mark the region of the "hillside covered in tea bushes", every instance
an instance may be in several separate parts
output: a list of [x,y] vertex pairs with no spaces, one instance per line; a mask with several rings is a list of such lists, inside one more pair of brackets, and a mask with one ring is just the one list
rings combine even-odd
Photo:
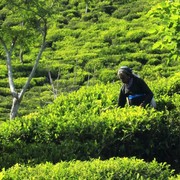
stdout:
[[[55,172],[54,177],[69,177],[69,170],[72,177],[76,178],[81,176],[88,180],[87,171],[94,173],[94,177],[115,177],[131,179],[142,176],[142,180],[148,178],[155,179],[167,179],[172,176],[176,179],[174,174],[179,172],[180,150],[179,142],[180,138],[180,124],[179,119],[180,107],[179,103],[180,97],[178,93],[174,93],[179,89],[180,75],[178,72],[167,82],[166,78],[157,81],[152,88],[157,95],[157,102],[159,106],[159,110],[149,108],[145,109],[138,107],[134,107],[116,108],[117,93],[119,90],[119,83],[113,83],[84,87],[80,88],[77,92],[73,92],[67,95],[61,95],[50,105],[43,109],[39,109],[38,113],[32,113],[26,116],[2,123],[0,127],[0,135],[1,153],[0,162],[1,168],[11,169],[5,171],[5,169],[1,172],[1,176],[7,178],[11,177],[23,179],[29,177],[43,177],[45,172],[49,172],[47,178],[53,177],[50,174],[52,165],[45,162],[49,162],[57,165],[53,167]],[[79,170],[79,166],[84,166],[87,162],[89,169],[83,169]],[[136,160],[123,160],[124,157],[136,157]],[[95,166],[94,161],[88,162],[93,159],[97,159],[101,160]],[[121,157],[122,159],[113,160],[107,161],[113,157]],[[138,159],[144,159],[145,161],[141,166]],[[70,162],[64,165],[63,161]],[[158,81],[162,85],[159,87]],[[42,173],[37,175],[37,171]],[[149,165],[145,163],[151,162]]]
[[[180,5],[179,1],[166,2],[159,0],[126,0],[102,1],[94,0],[88,1],[66,0],[59,0],[53,10],[55,12],[48,22],[47,44],[34,77],[22,101],[17,119],[9,121],[9,114],[12,102],[8,81],[8,73],[6,67],[6,54],[0,45],[0,154],[0,179],[65,179],[69,178],[82,179],[178,179],[180,171],[180,122],[179,118],[180,110],[180,76],[179,43],[180,31],[178,11]],[[157,109],[134,107],[117,108],[117,101],[121,84],[117,76],[117,70],[124,65],[129,66],[144,79],[152,90],[157,104]],[[38,51],[38,45],[32,43],[31,49],[26,46],[15,49],[12,61],[16,88],[21,89],[31,70]],[[24,55],[19,59],[20,50]]]
[[[171,53],[173,44],[170,46],[166,41],[161,44],[158,42],[163,39],[164,26],[167,27],[165,20],[170,23],[168,18],[173,18],[170,13],[175,14],[173,9],[171,10],[164,6],[164,13],[157,15],[157,5],[160,0],[148,1],[144,0],[118,1],[89,1],[88,9],[85,13],[86,2],[70,1],[65,0],[59,1],[59,5],[55,9],[55,13],[49,21],[49,27],[47,36],[48,40],[45,51],[42,56],[38,68],[27,92],[22,102],[19,112],[19,117],[34,111],[38,107],[42,108],[53,101],[57,96],[64,92],[70,92],[78,89],[82,86],[88,86],[96,84],[100,82],[104,83],[117,81],[117,71],[120,66],[126,65],[134,69],[141,77],[152,81],[159,78],[168,77],[179,71],[179,62],[176,57],[172,58]],[[17,48],[12,59],[14,78],[14,82],[17,89],[22,88],[32,68],[38,49],[37,45],[32,45],[32,49],[26,49],[26,45],[22,48],[23,54],[23,58],[19,59],[19,49]],[[6,62],[5,63],[6,56],[1,46],[0,63],[0,115],[0,120],[8,119],[12,100],[10,93],[7,75]],[[171,38],[177,39],[172,35],[174,29],[172,29]],[[164,15],[169,12],[168,17]],[[177,23],[175,18],[174,23]],[[54,86],[52,88],[52,81]]]

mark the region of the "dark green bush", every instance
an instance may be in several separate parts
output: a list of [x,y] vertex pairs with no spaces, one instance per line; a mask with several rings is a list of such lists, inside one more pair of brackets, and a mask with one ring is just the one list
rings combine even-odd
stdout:
[[14,69],[15,74],[14,74],[16,78],[16,72],[22,72],[22,71],[27,74],[28,74],[28,76],[31,71],[33,67],[33,65],[31,64],[19,64],[17,63],[14,67],[13,65]]
[[132,21],[133,19],[137,19],[141,17],[141,15],[136,13],[132,13],[130,14],[129,14],[123,18],[128,21]]
[[[5,111],[7,112],[8,109],[9,111],[11,107],[11,104],[8,102],[10,101],[11,103],[11,98],[9,97],[0,96],[1,100],[2,100],[0,104],[0,107],[4,108]],[[6,109],[7,107],[7,110],[5,110]]]
[[129,54],[126,55],[126,59],[130,61],[135,61],[139,62],[144,65],[148,62],[149,57],[146,53],[140,52],[137,52]]
[[7,86],[6,88],[4,87],[0,87],[0,95],[3,96],[7,96],[11,94],[10,91],[10,90]]
[[124,16],[128,15],[128,14],[130,11],[130,9],[126,7],[127,8],[120,8],[113,12],[112,16],[119,19],[123,18]]
[[9,87],[9,83],[7,78],[3,78],[5,79],[1,79],[0,82],[2,88],[8,88]]
[[146,31],[141,29],[142,30],[138,30],[134,29],[135,30],[132,30],[128,32],[127,31],[126,37],[128,41],[130,41],[138,43],[142,40],[141,39],[149,35],[148,34]]
[[[30,87],[31,87],[39,85],[43,85],[46,81],[46,77],[41,77],[37,78],[35,77],[31,80],[29,88]],[[26,82],[28,77],[25,78],[21,77],[19,78],[18,78],[14,80],[16,88],[20,89],[23,88],[23,87]]]
[[95,12],[88,12],[90,13],[83,14],[82,19],[82,20],[86,22],[87,21],[97,22],[99,17],[98,18],[99,15]]
[[0,123],[0,124],[4,122],[4,120],[8,120],[9,118],[9,113],[3,112],[1,112]]
[[7,70],[6,65],[0,65],[0,70],[1,68],[0,75],[1,78],[6,78],[7,74]]
[[147,64],[152,65],[157,65],[161,64],[161,61],[157,58],[152,58],[148,60]]

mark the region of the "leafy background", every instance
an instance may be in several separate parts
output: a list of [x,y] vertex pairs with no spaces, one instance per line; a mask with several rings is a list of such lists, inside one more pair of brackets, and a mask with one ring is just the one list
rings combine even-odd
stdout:
[[[141,0],[142,1],[104,1],[103,2],[89,1],[89,8],[87,13],[85,13],[85,2],[71,1],[60,1],[56,11],[57,12],[50,21],[48,35],[48,41],[47,46],[40,63],[38,69],[29,89],[23,101],[19,113],[19,117],[34,111],[38,107],[42,108],[53,101],[55,97],[54,94],[60,94],[64,92],[70,92],[78,89],[84,85],[88,86],[96,84],[100,82],[104,83],[117,81],[116,75],[118,68],[122,65],[126,65],[132,68],[143,78],[152,81],[158,78],[168,77],[179,70],[179,60],[170,59],[171,50],[168,43],[160,43],[162,40],[165,26],[161,18],[152,14],[159,8],[155,6],[159,1],[153,1],[149,2]],[[17,88],[21,88],[30,72],[37,52],[36,47],[32,44],[31,51],[24,46],[24,61],[23,65],[14,55],[13,63],[14,68],[15,84]],[[3,120],[9,117],[9,113],[11,105],[11,98],[9,92],[6,67],[5,62],[5,55],[1,48],[1,53],[0,92],[1,96],[0,107],[1,119]],[[53,94],[48,73],[50,70],[51,76],[56,90]],[[20,52],[17,48],[15,56]],[[171,23],[167,20],[163,16],[165,22]],[[175,38],[167,34],[167,37]],[[174,37],[180,37],[177,35]]]
[[[55,14],[49,21],[48,40],[46,49],[39,64],[38,69],[22,102],[17,119],[12,122],[8,121],[11,104],[11,97],[8,84],[5,56],[0,46],[0,109],[1,129],[0,133],[2,149],[1,166],[8,168],[19,162],[36,164],[48,161],[56,163],[62,160],[71,160],[76,159],[87,160],[100,157],[104,159],[115,156],[135,156],[149,161],[156,157],[159,162],[168,162],[179,173],[180,127],[179,120],[180,94],[179,29],[178,2],[168,3],[161,0],[148,1],[142,0],[99,1],[93,0],[88,2],[88,11],[86,12],[86,1],[66,0],[61,0],[55,10]],[[145,80],[153,91],[158,106],[157,110],[133,108],[116,109],[118,95],[121,84],[117,77],[117,70],[122,64],[130,67]],[[16,58],[19,52],[18,47],[14,54],[13,63],[16,88],[21,88],[30,72],[38,49],[33,43],[31,50],[24,47],[24,59],[23,63]],[[52,79],[55,90],[51,87],[49,72]],[[144,143],[147,138],[149,143]]]

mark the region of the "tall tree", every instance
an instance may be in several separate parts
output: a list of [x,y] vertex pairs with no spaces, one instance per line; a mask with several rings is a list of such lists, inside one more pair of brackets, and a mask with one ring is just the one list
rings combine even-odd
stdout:
[[[48,27],[47,24],[49,16],[52,14],[52,8],[54,4],[54,0],[1,0],[0,5],[0,42],[3,48],[6,55],[6,62],[7,66],[8,76],[10,91],[12,95],[12,105],[10,115],[10,119],[14,119],[17,115],[20,104],[27,89],[35,73],[40,59],[45,48],[46,42],[47,31]],[[27,78],[27,81],[19,92],[16,89],[14,81],[13,69],[13,65],[12,61],[16,58],[16,59],[20,57],[13,52],[19,48],[22,52],[23,46],[29,49],[32,45],[33,42],[39,45],[39,52],[34,60],[34,64],[31,72]]]

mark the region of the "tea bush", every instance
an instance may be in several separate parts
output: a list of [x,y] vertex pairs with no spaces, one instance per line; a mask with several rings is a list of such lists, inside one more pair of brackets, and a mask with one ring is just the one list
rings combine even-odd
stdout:
[[6,65],[0,65],[1,72],[0,73],[0,77],[2,78],[6,78],[7,74],[7,70]]
[[[178,169],[180,147],[178,146],[180,137],[179,131],[180,126],[178,116],[179,110],[179,102],[180,98],[178,93],[168,94],[168,91],[179,83],[179,75],[171,76],[171,81],[166,81],[162,79],[160,88],[156,82],[157,89],[153,89],[155,94],[160,95],[155,97],[159,110],[149,109],[143,109],[136,107],[114,108],[116,107],[119,90],[119,84],[115,83],[104,85],[103,84],[94,86],[84,87],[77,91],[70,94],[60,95],[53,104],[35,114],[16,119],[15,121],[3,123],[0,128],[0,137],[2,150],[1,152],[2,156],[0,160],[2,167],[8,167],[18,162],[29,162],[38,163],[46,161],[55,162],[62,160],[70,160],[74,159],[87,160],[90,158],[99,158],[106,159],[113,156],[134,156],[147,160],[151,160],[155,157],[159,161],[163,162],[166,161],[174,167]],[[163,105],[169,107],[164,109]],[[167,86],[168,90],[163,90]],[[174,90],[177,91],[176,87]]]
[[8,79],[6,78],[4,78],[0,80],[1,87],[3,87],[7,88],[8,86]]
[[113,82],[116,78],[117,75],[116,74],[114,70],[108,69],[104,69],[100,72],[99,77],[99,79],[104,82],[106,83],[109,82]]
[[26,179],[43,179],[47,180],[52,179],[92,179],[94,180],[105,179],[134,180],[140,179],[144,180],[148,179],[157,180],[167,180],[170,178],[176,179],[172,171],[167,164],[163,163],[159,163],[155,160],[148,163],[140,159],[130,158],[131,159],[125,158],[112,158],[105,161],[98,159],[93,159],[90,161],[80,161],[60,162],[55,165],[51,164],[52,163],[47,162],[43,164],[42,163],[33,167],[17,164],[9,169],[7,170],[3,169],[0,173],[0,179],[11,179],[15,180]]
[[1,96],[6,96],[10,95],[10,91],[9,88],[5,87],[7,88],[3,87],[0,87],[0,92]]
[[[34,77],[30,83],[30,87],[31,87],[39,85],[39,86],[45,84],[46,80],[46,78],[44,77],[40,77],[38,78]],[[22,78],[18,78],[14,80],[16,87],[20,89],[21,88],[23,87],[27,80],[27,77],[20,77]]]
[[[39,65],[36,75],[22,102],[19,113],[20,117],[12,122],[6,121],[0,125],[0,168],[9,168],[17,163],[32,164],[42,163],[47,161],[56,163],[62,160],[67,161],[75,159],[84,160],[95,158],[107,159],[113,156],[135,156],[149,161],[155,158],[160,162],[166,161],[179,172],[180,132],[179,116],[180,112],[180,86],[179,65],[179,61],[170,61],[169,54],[174,52],[179,31],[174,31],[178,21],[175,13],[171,16],[167,13],[161,14],[165,17],[173,17],[165,23],[173,23],[173,26],[166,27],[164,32],[157,30],[163,27],[162,20],[145,14],[158,2],[163,0],[145,1],[122,1],[102,2],[96,0],[89,3],[89,11],[85,13],[85,2],[62,0],[57,8],[57,13],[48,26],[49,31],[47,46]],[[117,81],[116,72],[121,65],[128,65],[140,74],[147,82],[153,91],[157,104],[157,110],[141,109],[137,107],[117,109],[116,107],[119,90],[119,84],[115,83],[104,85],[102,83]],[[5,120],[9,116],[7,112],[10,108],[11,96],[7,79],[7,72],[3,53],[0,47],[0,86],[0,119]],[[32,67],[32,62],[38,52],[35,44],[31,54],[28,48],[24,55],[24,65],[13,59],[15,82],[17,88],[21,88]],[[55,98],[49,82],[48,71],[50,71],[59,95],[54,104],[51,103]],[[176,6],[163,6],[168,11],[178,13]],[[135,179],[145,178],[136,173]],[[168,39],[173,40],[173,46],[169,46]],[[79,91],[69,94],[64,92],[74,91]],[[24,117],[22,116],[31,112],[35,112]],[[161,38],[165,31],[166,38]],[[158,43],[165,39],[164,44]],[[46,104],[51,104],[42,110]],[[78,90],[83,85],[87,86]],[[19,54],[18,50],[14,53]],[[172,34],[172,38],[168,35]],[[58,72],[60,75],[58,80]]]
[[[168,77],[172,72],[167,70],[172,67],[176,67],[176,72],[179,69],[175,60],[173,63],[169,61],[169,48],[152,48],[161,38],[157,31],[158,27],[162,27],[162,19],[148,15],[148,12],[153,7],[156,15],[156,4],[163,0],[150,1],[139,0],[135,1],[115,1],[111,2],[107,1],[89,1],[88,13],[85,13],[86,2],[62,1],[58,1],[59,5],[55,9],[56,12],[48,25],[47,46],[44,52],[35,76],[37,78],[46,77],[46,80],[38,83],[46,86],[49,82],[48,71],[50,71],[54,81],[57,77],[59,71],[61,74],[61,79],[63,86],[59,87],[59,91],[63,91],[66,89],[74,89],[71,87],[64,87],[64,85],[71,86],[72,79],[68,83],[66,74],[71,74],[70,77],[74,76],[74,67],[78,66],[79,70],[86,71],[90,74],[83,79],[80,74],[79,80],[80,84],[75,86],[79,87],[83,84],[92,84],[99,83],[101,81],[107,82],[107,78],[101,78],[103,77],[98,75],[106,69],[114,69],[116,72],[120,63],[124,61],[136,62],[140,64],[132,66],[133,68],[140,69],[142,74],[147,77],[152,76],[157,77],[151,73],[156,65],[162,65],[163,67],[156,75]],[[24,47],[24,63],[22,64],[14,57],[19,55],[19,48],[14,52],[15,54],[12,59],[14,76],[16,79],[28,76],[32,68],[33,62],[38,52],[38,47],[36,44],[31,50]],[[5,63],[5,56],[1,47],[0,72],[1,80],[8,76]],[[150,70],[147,71],[140,68],[145,65],[150,65]],[[24,81],[19,79],[17,83],[19,89]],[[5,86],[5,81],[2,81],[1,87],[8,87],[8,81]],[[31,88],[37,83],[33,83],[27,91],[31,91]],[[32,112],[39,104],[33,103],[34,105]],[[9,96],[9,94],[4,93],[5,96]],[[128,21],[123,18],[129,18]],[[175,6],[170,12],[177,7]],[[134,19],[137,15],[138,19]],[[176,40],[177,38],[173,35]],[[167,67],[167,62],[169,63]]]

